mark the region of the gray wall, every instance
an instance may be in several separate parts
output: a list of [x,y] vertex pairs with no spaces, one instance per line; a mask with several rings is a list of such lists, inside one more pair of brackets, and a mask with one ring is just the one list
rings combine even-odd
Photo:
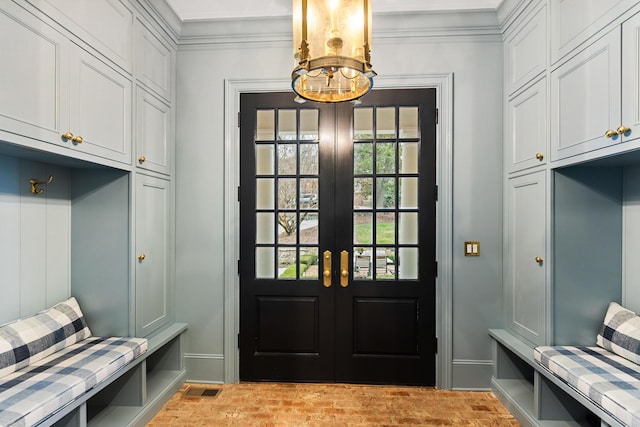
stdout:
[[[502,44],[494,13],[442,14],[393,15],[374,18],[373,65],[387,88],[408,78],[429,74],[453,74],[452,127],[451,139],[453,155],[452,188],[446,188],[452,200],[452,236],[442,236],[452,242],[452,253],[443,255],[452,267],[450,294],[442,297],[451,299],[452,313],[442,313],[438,322],[453,325],[443,333],[449,334],[452,342],[451,378],[445,378],[441,386],[457,388],[488,388],[491,372],[491,348],[486,329],[500,326],[502,287]],[[225,113],[225,81],[283,80],[289,76],[293,66],[289,19],[249,23],[215,22],[184,24],[177,60],[176,212],[177,257],[176,262],[176,318],[190,324],[185,347],[188,379],[193,381],[224,382],[225,280]],[[463,256],[464,240],[481,241],[481,257],[469,258]],[[461,31],[460,27],[477,28],[473,31]],[[255,28],[266,33],[252,36]]]

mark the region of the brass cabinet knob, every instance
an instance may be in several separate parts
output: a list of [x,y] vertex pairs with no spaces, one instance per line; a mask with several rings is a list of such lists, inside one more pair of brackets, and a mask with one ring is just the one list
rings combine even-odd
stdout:
[[535,257],[535,262],[537,263],[541,263],[543,262],[543,258],[539,257]]
[[141,156],[138,158],[138,162],[141,164],[145,162],[146,161],[146,157],[145,156]]
[[141,254],[137,256],[138,260],[142,261],[143,260],[147,257],[146,256],[145,254]]
[[606,138],[612,138],[614,136],[618,135],[617,131],[615,131],[611,129],[607,130],[604,134]]
[[631,129],[623,125],[622,125],[616,129],[618,135],[623,135],[626,133],[630,132]]
[[544,159],[544,155],[541,153],[536,153],[535,158],[539,160],[543,160]]
[[67,132],[61,135],[63,139],[70,140],[71,140],[75,137],[74,136],[71,132]]
[[76,136],[72,138],[72,141],[77,144],[80,144],[84,142],[83,137],[79,136]]

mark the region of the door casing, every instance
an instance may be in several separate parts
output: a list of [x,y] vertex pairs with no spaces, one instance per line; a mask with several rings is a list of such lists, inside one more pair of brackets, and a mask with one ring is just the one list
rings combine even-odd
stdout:
[[[376,88],[395,89],[418,88],[436,88],[436,105],[439,111],[439,120],[436,132],[436,180],[439,195],[436,210],[436,257],[438,264],[436,283],[436,332],[438,339],[438,352],[436,356],[436,387],[449,390],[452,385],[452,269],[453,226],[452,187],[453,173],[452,128],[453,73],[412,76],[376,77]],[[282,92],[290,89],[290,82],[285,80],[226,79],[225,84],[225,130],[224,134],[225,154],[225,183],[224,187],[225,241],[224,330],[223,376],[225,383],[237,383],[239,379],[239,350],[238,346],[239,320],[239,288],[240,284],[238,272],[239,246],[239,217],[238,188],[240,180],[239,152],[240,134],[238,115],[240,108],[240,94],[244,92]]]

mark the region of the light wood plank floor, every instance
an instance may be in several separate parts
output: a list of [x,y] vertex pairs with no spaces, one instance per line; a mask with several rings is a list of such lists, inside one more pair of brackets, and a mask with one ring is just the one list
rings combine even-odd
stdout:
[[[148,425],[149,427],[184,426],[346,426],[515,426],[520,425],[491,392],[465,392],[437,390],[425,387],[377,386],[334,384],[253,383],[219,385],[203,384],[185,384],[162,409]],[[218,395],[211,397],[192,397],[184,395],[203,389],[219,389]]]

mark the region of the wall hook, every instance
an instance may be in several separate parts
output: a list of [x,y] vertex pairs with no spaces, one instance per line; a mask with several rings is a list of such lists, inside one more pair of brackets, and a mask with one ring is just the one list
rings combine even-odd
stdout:
[[49,178],[47,181],[38,181],[35,179],[30,179],[29,181],[31,185],[30,193],[37,195],[40,194],[45,190],[41,188],[38,188],[38,185],[46,185],[51,184],[54,178],[51,174]]

